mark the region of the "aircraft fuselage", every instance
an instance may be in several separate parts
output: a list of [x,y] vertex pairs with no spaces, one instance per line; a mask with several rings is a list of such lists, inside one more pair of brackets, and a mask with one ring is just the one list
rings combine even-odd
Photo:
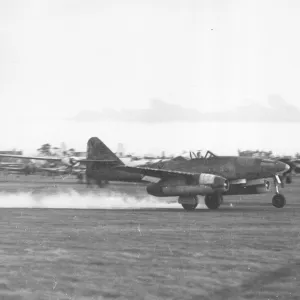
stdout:
[[[229,180],[244,179],[251,180],[255,179],[268,178],[274,176],[275,173],[280,172],[284,169],[284,163],[268,160],[264,160],[260,158],[252,158],[232,156],[219,156],[206,159],[204,158],[198,158],[187,160],[186,159],[178,161],[173,159],[161,162],[154,163],[143,167],[159,169],[179,171],[193,173],[208,173],[218,175],[224,177]],[[110,181],[142,182],[142,174],[132,173],[112,168],[114,167],[94,164],[88,167],[86,172],[87,178],[92,178],[101,181],[105,180]]]
[[229,156],[220,156],[208,159],[200,158],[182,161],[178,161],[171,160],[153,165],[150,166],[153,167],[170,170],[177,170],[195,173],[209,173],[222,176],[229,180],[242,179],[246,179],[250,180],[255,179],[272,177],[276,173],[284,170],[284,164],[279,162],[257,158]]

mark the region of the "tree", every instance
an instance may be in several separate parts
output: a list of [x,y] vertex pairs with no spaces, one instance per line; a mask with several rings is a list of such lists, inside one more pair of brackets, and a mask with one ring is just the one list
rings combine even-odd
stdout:
[[73,148],[68,149],[70,150],[66,150],[65,145],[66,144],[62,143],[62,148],[56,147],[52,147],[49,143],[45,143],[47,144],[44,144],[38,149],[37,150],[41,155],[46,156],[74,156],[76,150]]
[[52,151],[53,149],[52,154],[54,156],[59,156],[60,152],[59,154],[60,151],[60,148],[58,147],[52,147]]
[[259,157],[272,158],[273,156],[273,155],[272,151],[255,150],[247,150],[243,151],[239,149],[238,150],[238,154],[239,156],[252,157]]
[[42,155],[47,156],[51,156],[52,152],[51,154],[51,145],[48,143],[44,144],[41,146],[42,147],[36,150]]
[[67,151],[68,155],[73,156],[75,155],[75,149],[73,148],[71,148]]

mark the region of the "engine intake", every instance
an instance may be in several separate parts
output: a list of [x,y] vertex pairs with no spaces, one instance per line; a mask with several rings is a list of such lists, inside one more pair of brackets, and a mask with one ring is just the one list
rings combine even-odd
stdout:
[[227,179],[223,177],[217,175],[211,174],[201,173],[203,174],[200,174],[198,179],[199,185],[207,185],[212,187],[213,188],[220,188],[225,190],[225,191],[229,189],[229,183]]

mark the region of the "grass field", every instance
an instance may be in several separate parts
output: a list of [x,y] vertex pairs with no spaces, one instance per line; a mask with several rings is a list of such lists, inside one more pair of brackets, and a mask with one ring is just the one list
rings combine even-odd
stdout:
[[[144,187],[118,184],[109,186],[103,189],[94,188],[90,191],[83,185],[77,185],[67,181],[63,184],[59,182],[30,181],[28,176],[25,183],[20,177],[11,182],[0,181],[0,235],[1,240],[0,257],[0,299],[185,299],[300,299],[300,203],[299,199],[300,185],[299,177],[281,191],[287,196],[287,205],[282,209],[276,209],[270,204],[273,193],[262,195],[224,198],[226,203],[217,211],[198,209],[193,212],[186,212],[177,204],[158,203],[155,198],[146,195]],[[91,209],[70,209],[77,208],[95,208]]]

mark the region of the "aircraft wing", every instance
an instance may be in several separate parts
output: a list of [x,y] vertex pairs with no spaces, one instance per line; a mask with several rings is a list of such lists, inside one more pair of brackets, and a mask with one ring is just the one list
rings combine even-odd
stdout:
[[115,167],[115,168],[126,171],[126,172],[144,175],[143,180],[148,181],[157,182],[161,179],[163,178],[174,177],[180,177],[178,176],[185,177],[193,177],[199,173],[196,173],[186,172],[160,169],[150,168],[140,167],[120,166]]
[[[118,166],[114,168],[116,168],[131,173],[135,173],[140,174],[145,176],[141,179],[143,180],[153,182],[155,183],[159,181],[164,178],[179,177],[179,176],[187,178],[196,178],[194,177],[200,174],[198,173],[186,172],[169,170],[140,167],[120,166]],[[238,179],[236,180],[229,180],[230,185],[239,185],[250,186],[261,185],[265,184],[265,179],[258,179],[250,180],[242,179]]]
[[0,157],[16,158],[23,159],[30,159],[39,160],[56,161],[61,161],[61,158],[55,157],[34,157],[30,156],[16,155],[4,154],[0,154]]
[[[4,154],[0,154],[0,157],[14,158],[25,159],[42,160],[49,161],[53,161],[60,162],[65,159],[72,159],[74,158],[65,157],[67,158],[55,157],[38,157],[30,156],[16,155]],[[77,158],[76,157],[75,162],[82,163],[88,163],[90,162],[108,164],[117,163],[117,160],[108,160],[90,159],[81,158]]]

